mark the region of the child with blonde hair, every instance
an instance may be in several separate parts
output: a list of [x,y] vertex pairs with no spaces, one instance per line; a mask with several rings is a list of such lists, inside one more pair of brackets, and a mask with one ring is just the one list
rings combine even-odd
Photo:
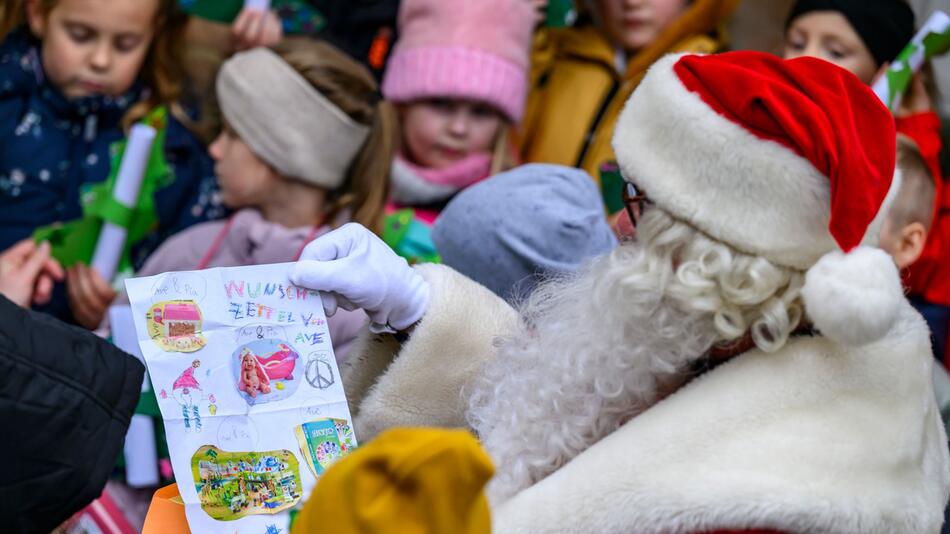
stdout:
[[[158,188],[153,197],[158,223],[157,231],[134,245],[132,261],[137,265],[169,235],[193,224],[223,215],[223,209],[217,204],[211,162],[205,148],[187,128],[188,118],[176,104],[184,86],[180,58],[180,37],[184,21],[176,0],[7,0],[0,8],[0,217],[0,250],[31,236],[38,228],[83,217],[83,197],[88,187],[105,181],[110,173],[113,145],[124,138],[129,126],[162,106],[168,110],[164,131],[164,155],[172,170],[172,183]],[[103,306],[114,294],[108,282],[87,266],[78,264],[69,268],[65,286],[58,284],[45,310],[62,318],[77,320],[88,328],[96,325],[73,312]]]

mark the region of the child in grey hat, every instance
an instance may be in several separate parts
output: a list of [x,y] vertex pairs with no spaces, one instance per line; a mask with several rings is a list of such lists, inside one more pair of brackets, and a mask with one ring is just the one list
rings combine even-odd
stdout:
[[603,201],[595,183],[587,173],[578,169],[546,164],[530,164],[497,175],[464,190],[449,203],[434,225],[432,237],[443,263],[478,282],[509,302],[515,302],[528,295],[537,283],[546,276],[573,272],[589,259],[617,247],[617,240],[607,223]]

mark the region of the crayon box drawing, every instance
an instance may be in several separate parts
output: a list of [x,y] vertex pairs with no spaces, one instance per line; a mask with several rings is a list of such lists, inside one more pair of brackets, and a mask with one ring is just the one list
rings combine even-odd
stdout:
[[302,424],[296,427],[295,431],[300,449],[312,473],[317,477],[321,476],[329,466],[339,459],[353,451],[357,446],[356,441],[349,423],[345,420],[328,418]]

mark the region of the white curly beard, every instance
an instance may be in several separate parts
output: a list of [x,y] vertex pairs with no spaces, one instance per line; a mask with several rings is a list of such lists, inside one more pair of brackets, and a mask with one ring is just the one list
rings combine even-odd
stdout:
[[686,311],[664,292],[674,273],[669,254],[654,254],[629,243],[593,263],[575,277],[542,285],[522,307],[525,325],[518,335],[498,340],[498,357],[485,369],[471,391],[469,421],[496,464],[497,472],[488,489],[490,500],[496,505],[546,476],[659,400],[668,382],[678,383],[689,363],[702,356],[719,337],[708,312]]

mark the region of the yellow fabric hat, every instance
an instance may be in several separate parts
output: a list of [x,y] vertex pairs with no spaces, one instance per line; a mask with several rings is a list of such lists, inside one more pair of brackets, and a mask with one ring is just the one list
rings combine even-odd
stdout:
[[466,534],[489,534],[491,529],[489,507],[482,488],[495,472],[490,459],[470,433],[459,430],[405,428],[386,431],[371,442],[335,464],[323,475],[294,523],[291,534],[312,534],[324,532],[338,534],[373,534],[382,533],[415,534],[457,533]]

